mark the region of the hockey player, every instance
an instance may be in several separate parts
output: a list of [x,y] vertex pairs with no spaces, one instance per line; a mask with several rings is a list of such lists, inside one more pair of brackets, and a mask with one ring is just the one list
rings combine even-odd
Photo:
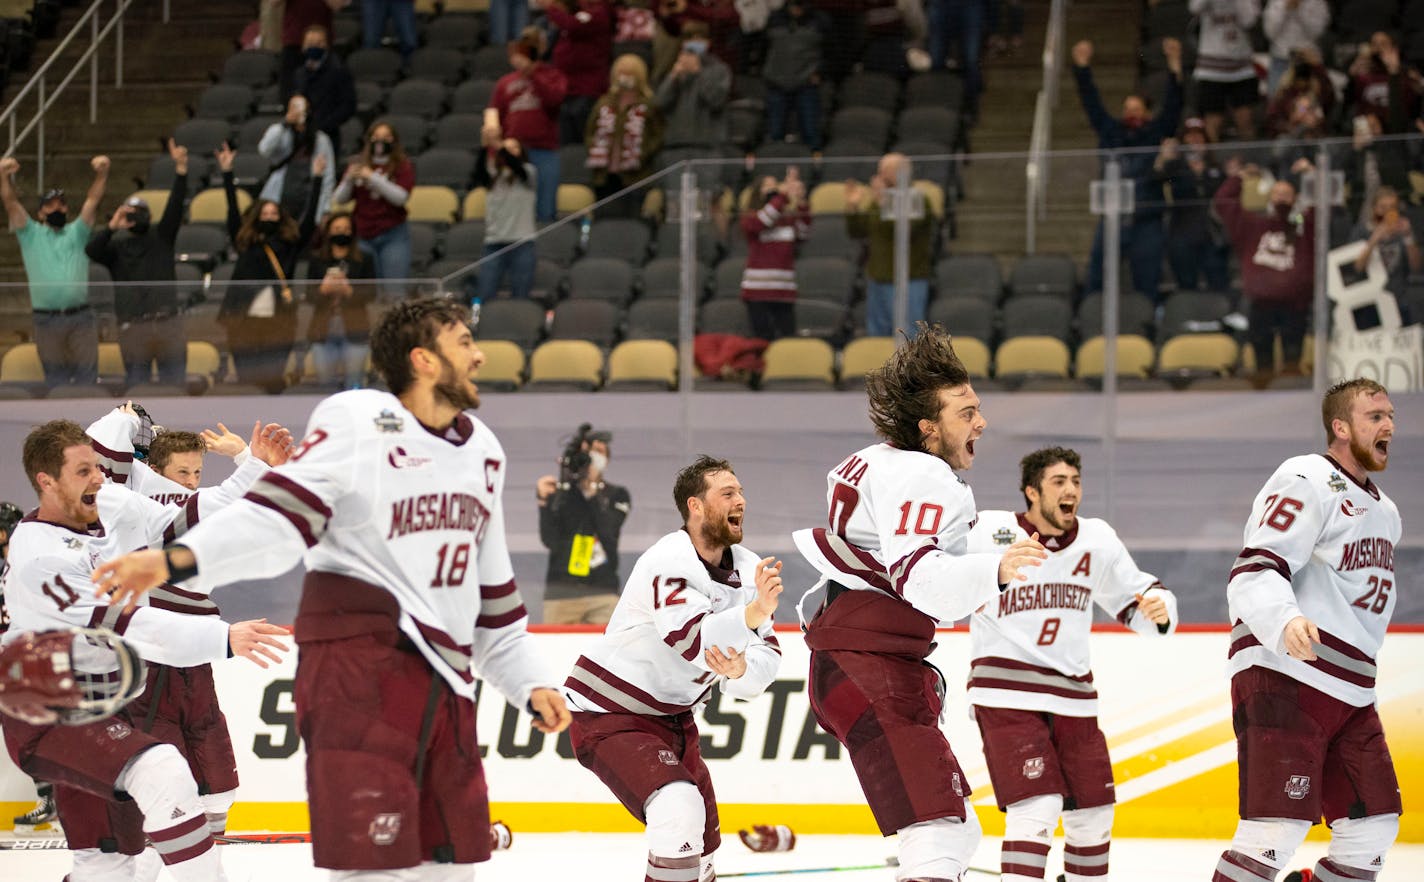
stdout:
[[[97,457],[80,425],[58,419],[38,427],[27,436],[22,456],[26,473],[39,497],[39,508],[21,522],[12,535],[4,592],[13,627],[4,640],[11,643],[20,632],[65,627],[105,627],[128,640],[144,659],[181,666],[212,662],[235,654],[254,660],[278,658],[280,627],[258,622],[225,623],[215,618],[187,616],[145,605],[127,611],[102,603],[90,579],[96,562],[126,550],[155,545],[187,528],[182,511],[159,504],[105,481]],[[77,726],[32,725],[13,718],[3,721],[4,738],[13,762],[29,775],[55,783],[57,809],[75,856],[71,882],[103,882],[132,878],[132,858],[149,838],[176,880],[216,880],[224,878],[192,774],[176,749],[134,728],[125,712],[114,719]],[[85,645],[74,659],[77,678],[93,686],[117,681],[122,667],[112,648]],[[132,801],[116,801],[114,793],[127,794]]]
[[[1229,665],[1238,757],[1240,822],[1230,849],[1223,853],[1213,878],[1216,882],[1269,882],[1288,863],[1313,824],[1324,818],[1332,833],[1328,854],[1315,865],[1312,878],[1325,882],[1376,880],[1398,831],[1401,802],[1397,779],[1375,704],[1376,658],[1396,603],[1393,552],[1402,534],[1399,510],[1369,477],[1386,468],[1394,429],[1394,409],[1384,387],[1369,379],[1353,379],[1331,387],[1321,402],[1327,452],[1291,457],[1281,464],[1257,495],[1244,531],[1245,545],[1229,576],[1228,599],[1232,627]],[[1313,871],[1305,870],[1287,879],[1310,879]]]
[[100,577],[119,605],[167,579],[203,595],[225,582],[274,576],[304,559],[307,571],[296,627],[300,656],[295,689],[298,726],[303,736],[315,863],[349,879],[467,880],[471,863],[488,860],[491,843],[485,780],[475,742],[475,678],[531,712],[540,731],[558,733],[570,722],[566,704],[534,651],[505,540],[501,497],[506,474],[506,456],[492,432],[469,412],[479,404],[473,378],[483,358],[470,333],[468,311],[447,299],[403,301],[387,311],[372,334],[372,360],[393,393],[359,389],[334,395],[315,407],[305,438],[287,463],[264,476],[246,496],[163,549],[129,555],[102,565]]
[[570,735],[577,760],[601,779],[633,816],[646,825],[648,882],[692,882],[715,877],[711,858],[720,844],[718,812],[710,775],[701,755],[694,713],[717,686],[728,696],[749,700],[761,694],[776,676],[781,654],[771,623],[782,587],[780,562],[771,557],[760,559],[741,544],[746,501],[730,463],[704,455],[678,473],[672,491],[684,525],[656,542],[635,564],[603,636],[577,660],[564,688],[575,716]]
[[[203,473],[203,457],[209,446],[232,457],[238,467],[231,477],[204,493],[204,503],[218,509],[239,499],[268,466],[284,463],[291,449],[291,432],[277,424],[254,424],[250,445],[218,424],[221,434],[208,430],[201,434],[156,427],[146,410],[130,401],[109,411],[85,430],[100,456],[100,466],[110,479],[161,504],[185,507],[184,518],[197,514],[193,508]],[[206,664],[183,668],[150,663],[146,688],[129,709],[137,728],[179,748],[197,783],[213,836],[226,834],[227,819],[239,785],[234,747],[219,700],[211,666]],[[175,612],[201,616],[220,616],[220,611],[212,599],[165,584],[146,595],[149,605]],[[155,852],[147,850],[137,859],[136,882],[148,882],[156,877],[161,865]]]
[[1089,882],[1106,877],[1115,799],[1112,767],[1105,738],[1097,723],[1097,697],[1088,658],[1094,603],[1137,633],[1156,637],[1173,631],[1176,623],[1176,598],[1153,576],[1140,570],[1112,528],[1104,520],[1077,516],[1082,499],[1080,456],[1070,448],[1050,447],[1031,452],[1021,460],[1021,490],[1026,503],[1026,512],[982,511],[968,538],[971,551],[991,552],[1037,533],[1049,555],[1028,581],[1011,586],[970,618],[972,657],[967,696],[983,737],[985,758],[999,808],[1008,814],[1001,850],[1002,882],[1027,882],[1044,879],[1045,862],[1061,815],[1065,833],[1065,875],[1068,882]]
[[871,422],[884,441],[852,454],[828,474],[829,529],[802,530],[793,535],[798,548],[823,576],[827,599],[807,627],[806,644],[812,649],[808,690],[818,723],[845,745],[882,834],[899,834],[899,880],[958,880],[981,838],[980,824],[968,804],[969,786],[938,724],[945,686],[939,672],[927,663],[938,622],[952,622],[997,599],[1001,588],[1022,577],[1020,569],[1039,564],[1046,553],[1033,536],[994,553],[969,553],[966,539],[976,514],[971,488],[954,472],[969,468],[986,424],[967,372],[942,328],[920,324],[920,333],[867,378]]

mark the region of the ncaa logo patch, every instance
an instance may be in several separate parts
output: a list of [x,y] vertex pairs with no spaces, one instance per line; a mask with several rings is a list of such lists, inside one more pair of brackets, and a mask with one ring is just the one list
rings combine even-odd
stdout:
[[391,845],[396,839],[400,831],[402,819],[401,813],[393,812],[377,814],[372,820],[368,830],[369,839],[377,846]]
[[1045,763],[1044,758],[1040,756],[1027,759],[1023,764],[1022,773],[1025,778],[1029,780],[1036,780],[1041,777],[1045,769]]
[[1293,775],[1289,777],[1284,789],[1284,792],[1290,799],[1297,800],[1303,799],[1310,792],[1310,777],[1302,775]]
[[666,765],[673,766],[678,765],[678,760],[673,751],[666,749],[659,749],[658,756],[659,761]]

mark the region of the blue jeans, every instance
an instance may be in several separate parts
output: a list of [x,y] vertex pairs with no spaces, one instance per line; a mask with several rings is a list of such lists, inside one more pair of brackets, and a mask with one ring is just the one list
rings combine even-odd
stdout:
[[536,189],[536,219],[540,224],[555,220],[557,208],[557,193],[561,175],[561,158],[558,150],[529,148],[527,152],[530,163],[534,165],[537,174]]
[[[879,282],[871,280],[867,282],[866,334],[870,336],[891,336],[895,333],[894,314],[895,286],[893,282]],[[916,335],[915,322],[925,319],[928,299],[928,279],[911,279],[908,283],[908,308],[906,332],[912,338]]]
[[502,46],[518,37],[520,33],[529,22],[529,10],[527,0],[490,0],[488,13],[490,45]]
[[[478,295],[481,301],[492,300],[497,294],[502,280],[507,272],[509,279],[509,287],[513,298],[528,299],[532,289],[537,258],[535,244],[531,241],[527,241],[497,257],[483,261],[478,270]],[[511,243],[485,243],[483,256],[488,257]]]
[[357,389],[364,385],[365,361],[370,349],[368,342],[348,340],[344,337],[329,337],[325,342],[313,343],[310,347],[318,380],[323,383],[341,383],[344,389]]
[[802,141],[813,151],[821,149],[820,130],[821,104],[819,87],[807,84],[793,90],[785,91],[768,87],[765,98],[767,135],[769,141],[782,141],[786,132],[786,119],[790,106],[794,102],[797,114]]
[[[375,261],[376,276],[381,279],[403,280],[410,278],[412,254],[409,223],[403,223],[371,239],[360,240],[360,248]],[[381,299],[388,301],[397,301],[405,296],[407,287],[405,282],[382,282],[381,287]]]
[[[1132,288],[1157,302],[1160,298],[1159,290],[1162,275],[1165,235],[1162,217],[1141,219],[1121,225],[1121,252],[1128,257]],[[1087,292],[1101,292],[1103,283],[1103,224],[1099,222],[1095,234],[1088,271]]]
[[151,382],[152,362],[157,361],[158,382],[169,385],[183,386],[186,376],[186,338],[183,320],[179,315],[167,318],[121,324],[118,331],[118,342],[126,370],[126,385]]
[[47,385],[52,386],[72,384],[91,385],[97,383],[98,349],[98,333],[97,320],[93,310],[87,309],[68,315],[43,315],[37,312],[33,316],[34,338]]
[[967,95],[970,101],[976,100],[982,88],[980,53],[984,35],[986,12],[986,0],[929,0],[926,8],[929,52],[933,69],[945,68],[950,43],[957,39],[959,43]]
[[415,13],[413,0],[361,0],[363,43],[364,48],[374,48],[380,46],[388,19],[393,19],[399,44],[402,62],[408,64],[411,56],[418,44]]

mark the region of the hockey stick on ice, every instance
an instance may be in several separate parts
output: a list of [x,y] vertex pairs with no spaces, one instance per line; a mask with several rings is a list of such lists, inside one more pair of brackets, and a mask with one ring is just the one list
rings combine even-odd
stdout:
[[[311,843],[310,833],[266,833],[264,834],[226,834],[214,837],[216,842],[225,845],[258,844],[290,844]],[[41,850],[65,850],[69,848],[66,838],[62,836],[47,837],[0,839],[0,850],[30,851]]]
[[873,870],[898,866],[898,859],[893,856],[878,864],[873,864],[850,866],[807,868],[792,868],[773,870],[766,870],[725,873],[717,872],[717,879],[743,878],[800,874]]

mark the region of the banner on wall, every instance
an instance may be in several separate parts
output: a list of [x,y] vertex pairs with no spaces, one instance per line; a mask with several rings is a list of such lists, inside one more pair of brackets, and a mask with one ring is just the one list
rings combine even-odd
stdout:
[[[1225,669],[1228,634],[1222,630],[1155,640],[1115,631],[1093,634],[1093,658],[1103,727],[1113,756],[1118,798],[1116,835],[1229,838],[1236,822],[1235,748]],[[874,833],[852,766],[837,743],[815,725],[805,690],[809,654],[797,631],[781,634],[784,655],[780,675],[766,694],[746,703],[716,693],[699,718],[703,747],[718,794],[725,830],[753,823],[786,823],[801,832]],[[494,815],[525,831],[633,831],[640,828],[601,783],[573,759],[567,735],[546,736],[531,728],[529,717],[486,690],[477,717]],[[234,830],[306,830],[304,763],[291,695],[295,662],[264,670],[237,659],[218,666],[218,686],[235,745],[242,784],[230,824]],[[1416,673],[1424,664],[1424,633],[1390,633],[1380,660],[1380,707],[1406,804],[1400,840],[1424,842],[1424,682]],[[974,802],[988,834],[1001,833],[1003,825],[984,766],[980,736],[962,696],[970,658],[966,631],[943,631],[932,659],[951,683],[943,726],[974,790]],[[536,633],[535,637],[553,673],[568,670],[592,634]],[[27,809],[33,794],[29,781],[0,756],[0,802]]]

